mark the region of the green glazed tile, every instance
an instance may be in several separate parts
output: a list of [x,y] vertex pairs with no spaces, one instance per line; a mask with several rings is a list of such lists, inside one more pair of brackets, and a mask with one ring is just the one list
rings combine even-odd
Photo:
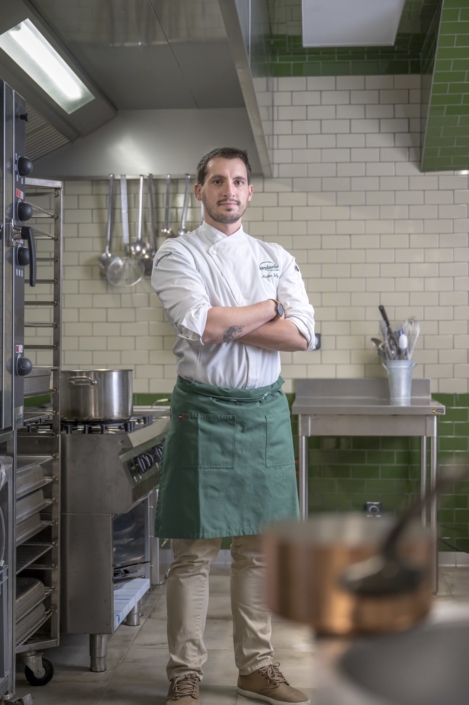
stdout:
[[441,531],[444,536],[448,535],[452,538],[454,537],[463,538],[467,538],[469,535],[469,525],[465,524],[449,524],[441,527]]
[[458,22],[448,21],[445,15],[444,15],[440,25],[440,37],[445,35],[452,34],[456,35],[465,34],[469,34],[469,22],[459,21]]
[[349,494],[354,493],[354,494],[361,493],[365,493],[366,487],[366,480],[352,479],[339,479],[337,483],[338,487],[338,491]]
[[461,105],[455,106],[447,105],[445,109],[446,111],[446,115],[451,116],[469,116],[469,104],[467,105]]
[[367,479],[374,478],[379,478],[380,474],[380,470],[379,466],[366,465],[362,467],[351,467],[351,478],[363,478]]
[[314,489],[314,492],[319,493],[335,493],[337,486],[335,479],[331,479],[315,478],[311,484],[311,489]]
[[395,455],[394,451],[374,451],[372,450],[367,453],[367,462],[375,464],[385,464],[389,465],[395,462]]
[[[469,525],[469,509],[455,509],[454,512],[454,522],[459,523],[468,523]],[[442,522],[444,521],[441,517],[440,520]]]
[[462,104],[462,95],[432,95],[432,104],[439,105],[458,105]]
[[397,488],[396,481],[392,480],[374,479],[366,480],[366,492],[371,494],[375,494],[380,496],[388,494],[395,492]]
[[438,512],[438,519],[439,523],[453,523],[454,519],[455,511],[469,511],[469,510],[463,510],[443,509],[439,509]]
[[468,500],[467,496],[459,495],[444,495],[440,497],[440,506],[445,509],[463,509],[468,508]]
[[385,466],[381,466],[381,478],[386,479],[407,479],[409,472],[409,467],[406,465],[395,465],[389,466],[383,465]]
[[351,509],[351,503],[349,497],[344,495],[336,494],[332,495],[328,494],[322,498],[322,507],[326,510],[333,510],[337,509],[346,510]]

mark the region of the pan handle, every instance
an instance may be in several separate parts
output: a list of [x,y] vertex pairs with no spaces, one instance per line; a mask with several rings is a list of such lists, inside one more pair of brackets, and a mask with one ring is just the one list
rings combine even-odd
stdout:
[[72,387],[81,386],[96,386],[99,384],[98,380],[94,380],[88,377],[78,377],[76,378],[72,378],[68,380],[68,384]]

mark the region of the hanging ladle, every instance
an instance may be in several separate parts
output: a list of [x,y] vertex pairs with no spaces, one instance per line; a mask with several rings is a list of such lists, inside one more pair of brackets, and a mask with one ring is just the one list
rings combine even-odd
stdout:
[[145,269],[145,275],[150,276],[152,272],[154,258],[157,250],[156,241],[156,229],[153,193],[153,178],[152,174],[148,174],[147,178],[148,196],[149,215],[150,235],[150,242],[142,259]]
[[104,253],[101,254],[98,259],[98,264],[100,269],[103,274],[106,274],[108,268],[111,263],[115,261],[118,257],[111,254],[112,228],[113,221],[112,217],[113,209],[114,174],[109,174],[108,214],[107,218],[106,241],[106,245]]
[[455,466],[450,470],[447,466],[445,476],[440,478],[430,490],[399,517],[383,541],[379,554],[351,565],[345,570],[341,577],[341,583],[349,591],[360,596],[375,597],[413,592],[419,587],[424,577],[423,570],[407,563],[398,556],[397,548],[399,540],[412,519],[418,515],[427,504],[437,496],[442,487],[452,482],[464,479],[464,469],[460,466]]
[[164,217],[163,227],[160,233],[166,238],[171,238],[176,236],[172,231],[169,225],[169,215],[170,195],[171,179],[171,175],[168,173],[166,181],[166,192],[165,196]]
[[178,236],[185,235],[188,231],[185,226],[186,222],[187,210],[188,205],[189,189],[190,180],[191,178],[190,174],[187,174],[186,177],[185,190],[182,215],[180,227],[177,232]]
[[130,245],[130,251],[131,255],[137,258],[143,258],[146,253],[146,251],[149,246],[143,242],[143,200],[144,178],[141,174],[139,178],[139,190],[138,211],[137,234],[136,240]]

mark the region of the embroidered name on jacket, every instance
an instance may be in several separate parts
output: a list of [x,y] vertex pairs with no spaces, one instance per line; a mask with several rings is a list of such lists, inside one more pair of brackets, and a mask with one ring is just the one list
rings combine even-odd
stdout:
[[279,265],[271,261],[265,261],[260,263],[259,268],[261,274],[261,278],[279,278]]
[[161,260],[172,255],[173,254],[170,250],[170,252],[164,254],[156,260],[155,265],[154,264],[155,268],[156,268]]

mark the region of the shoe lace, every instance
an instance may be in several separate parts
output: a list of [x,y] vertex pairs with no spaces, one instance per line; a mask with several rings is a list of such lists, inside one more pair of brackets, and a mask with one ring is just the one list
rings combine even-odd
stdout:
[[193,673],[189,673],[177,677],[173,679],[173,691],[172,695],[177,696],[176,700],[185,696],[196,696],[196,690],[199,680],[197,674]]
[[283,683],[290,685],[280,670],[280,663],[274,663],[260,668],[258,671],[272,683],[277,686]]

